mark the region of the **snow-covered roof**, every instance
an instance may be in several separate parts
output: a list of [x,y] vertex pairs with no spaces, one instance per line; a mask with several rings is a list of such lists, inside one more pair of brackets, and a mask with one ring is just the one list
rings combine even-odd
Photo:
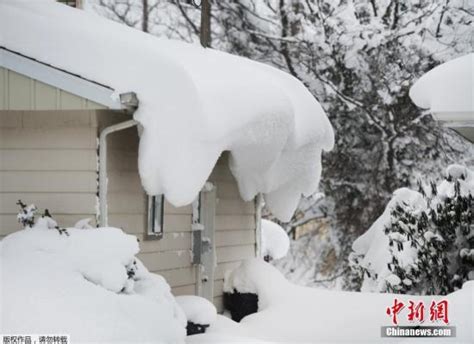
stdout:
[[266,65],[211,49],[156,37],[102,18],[95,14],[74,9],[49,0],[3,0],[0,4],[0,45],[43,62],[113,88],[117,94],[132,91],[138,95],[140,105],[134,115],[143,127],[140,139],[139,158],[139,170],[143,186],[149,194],[164,194],[173,205],[178,206],[192,203],[209,176],[222,151],[230,151],[230,168],[238,183],[241,196],[248,201],[260,192],[264,193],[267,204],[276,216],[283,220],[289,220],[302,194],[309,195],[317,190],[321,169],[321,152],[332,148],[334,140],[332,128],[321,106],[301,82],[288,74]]
[[410,97],[417,106],[430,110],[438,120],[452,121],[456,120],[467,121],[467,120],[474,121],[474,52],[442,64],[431,70],[421,77],[413,86],[410,90]]

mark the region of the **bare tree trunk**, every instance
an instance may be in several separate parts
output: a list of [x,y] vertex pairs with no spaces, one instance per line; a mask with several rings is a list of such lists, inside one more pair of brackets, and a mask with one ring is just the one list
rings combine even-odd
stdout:
[[203,47],[210,47],[211,43],[211,7],[210,0],[202,0],[201,5],[201,17],[200,38],[200,42]]
[[[279,6],[281,25],[281,36],[286,39],[289,35],[290,29],[290,25],[286,8],[285,1],[281,0],[279,2]],[[293,76],[297,77],[296,71],[293,65],[290,54],[288,42],[283,39],[280,43],[280,47],[281,53],[284,59],[289,71]]]
[[148,0],[142,0],[142,31],[147,32],[148,32],[149,28],[148,29],[149,20],[149,16],[148,18],[149,11]]

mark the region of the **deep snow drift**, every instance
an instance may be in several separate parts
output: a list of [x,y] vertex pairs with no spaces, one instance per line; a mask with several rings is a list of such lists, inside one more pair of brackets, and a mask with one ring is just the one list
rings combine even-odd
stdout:
[[139,170],[143,185],[149,194],[165,194],[168,200],[176,206],[190,204],[195,198],[210,174],[222,151],[230,151],[230,167],[237,180],[242,197],[248,201],[260,192],[264,193],[267,205],[281,220],[289,220],[302,194],[309,195],[316,192],[321,172],[321,152],[332,148],[334,141],[333,130],[321,106],[300,81],[288,74],[266,65],[218,51],[171,40],[161,39],[92,14],[47,0],[5,0],[0,3],[0,45],[40,61],[114,88],[117,94],[132,91],[137,93],[140,103],[134,117],[143,125],[139,151]]
[[[449,324],[456,327],[456,338],[442,338],[440,342],[469,343],[474,339],[472,330],[473,318],[474,282],[467,282],[461,290],[446,296],[420,296],[329,291],[298,286],[291,283],[272,265],[258,259],[253,259],[243,263],[228,276],[225,282],[225,288],[228,292],[235,289],[241,292],[250,292],[257,293],[259,297],[259,311],[244,318],[239,324],[220,317],[208,330],[206,334],[194,336],[188,339],[188,343],[203,343],[232,341],[233,336],[243,338],[242,342],[249,338],[279,342],[302,343],[328,342],[363,343],[380,341],[381,326],[392,326],[391,317],[386,314],[386,308],[392,306],[395,298],[407,305],[410,299],[417,302],[422,301],[429,306],[432,301],[449,300]],[[399,325],[414,325],[407,320],[407,312],[399,315]],[[427,309],[428,318],[423,325],[433,325],[429,319],[429,309]],[[401,342],[400,338],[394,338],[393,341]],[[241,342],[235,338],[233,342]]]
[[67,233],[60,234],[56,229],[49,229],[38,221],[36,226],[13,233],[0,241],[1,287],[1,324],[0,333],[41,334],[69,334],[72,342],[130,342],[178,343],[184,342],[186,321],[185,315],[176,303],[169,286],[161,276],[150,273],[135,256],[139,249],[136,237],[124,234],[120,229],[112,228],[84,229],[67,228]]

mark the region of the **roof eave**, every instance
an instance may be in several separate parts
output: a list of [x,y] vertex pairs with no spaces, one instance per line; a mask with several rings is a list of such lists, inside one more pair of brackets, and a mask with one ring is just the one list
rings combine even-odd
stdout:
[[122,110],[126,108],[117,97],[113,97],[114,91],[112,88],[100,84],[46,64],[36,60],[15,52],[0,46],[0,66],[52,86],[89,100],[114,110]]

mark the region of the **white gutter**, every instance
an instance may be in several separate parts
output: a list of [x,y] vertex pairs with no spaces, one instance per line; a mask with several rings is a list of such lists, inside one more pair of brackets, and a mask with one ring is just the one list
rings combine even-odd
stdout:
[[[126,121],[115,124],[107,127],[101,131],[99,139],[99,223],[100,227],[108,227],[108,218],[107,195],[108,191],[107,168],[107,136],[112,133],[133,127],[139,123],[135,120],[131,119]],[[138,106],[138,100],[134,93],[125,93],[120,95],[121,102],[124,107],[127,108],[129,113],[132,114]]]
[[262,231],[261,227],[262,219],[262,209],[264,205],[263,195],[260,193],[256,196],[255,201],[255,205],[256,209],[255,216],[255,223],[256,229],[255,233],[256,237],[255,251],[257,259],[262,257]]
[[108,190],[107,169],[107,136],[112,133],[132,127],[137,125],[139,123],[132,119],[112,125],[103,129],[100,135],[99,142],[99,204],[100,214],[99,219],[100,227],[108,227],[108,218],[107,195]]

